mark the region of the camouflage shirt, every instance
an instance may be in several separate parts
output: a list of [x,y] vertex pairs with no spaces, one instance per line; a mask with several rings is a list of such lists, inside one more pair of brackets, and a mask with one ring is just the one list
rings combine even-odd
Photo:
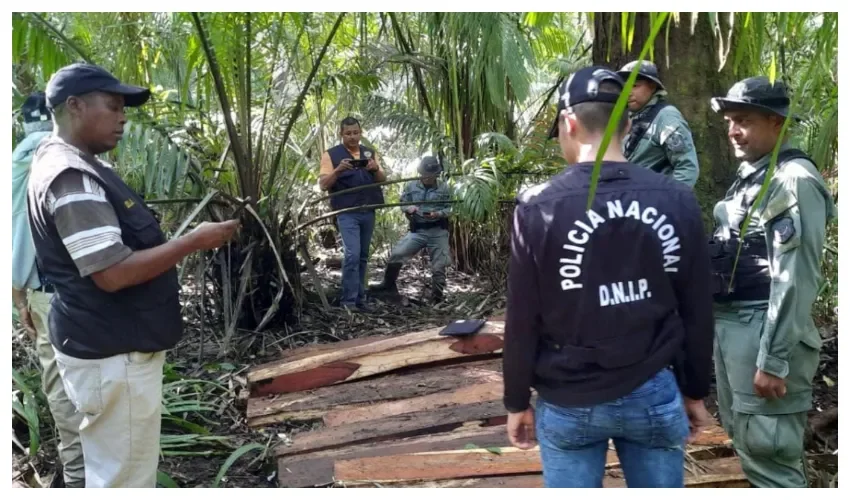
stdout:
[[[819,172],[812,163],[804,159],[794,159],[775,170],[763,200],[754,212],[746,234],[763,236],[766,241],[771,280],[766,319],[760,338],[760,347],[757,363],[759,369],[783,379],[789,372],[788,361],[794,348],[801,342],[818,349],[822,341],[811,317],[811,309],[817,297],[822,278],[820,265],[827,223],[836,213],[832,197]],[[729,238],[733,229],[739,230],[747,214],[742,206],[746,197],[755,198],[763,183],[753,181],[759,171],[768,167],[770,158],[769,154],[754,162],[743,162],[736,173],[740,181],[714,209],[717,236],[723,239]],[[748,301],[739,305],[743,307],[764,305]],[[779,151],[790,148],[784,144]]]
[[[678,109],[670,104],[658,113],[640,140],[632,153],[627,159],[631,162],[672,177],[693,187],[697,180],[699,173],[698,160],[691,132],[688,124]],[[632,121],[639,120],[641,116],[649,112],[651,108],[666,99],[666,91],[658,91],[643,108],[631,115]]]

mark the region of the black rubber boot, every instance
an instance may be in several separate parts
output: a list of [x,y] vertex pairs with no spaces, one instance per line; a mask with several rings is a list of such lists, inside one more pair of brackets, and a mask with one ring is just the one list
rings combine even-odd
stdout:
[[400,263],[389,263],[386,268],[383,283],[368,288],[370,292],[389,293],[397,294],[398,291],[396,282],[402,266]]
[[444,300],[443,287],[435,283],[432,283],[432,292],[431,296],[433,303],[437,304]]

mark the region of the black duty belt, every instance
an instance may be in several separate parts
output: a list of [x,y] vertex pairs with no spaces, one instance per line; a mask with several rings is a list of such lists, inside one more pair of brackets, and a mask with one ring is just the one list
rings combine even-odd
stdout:
[[768,300],[770,297],[770,282],[765,283],[759,283],[752,286],[744,287],[743,288],[736,286],[735,287],[732,293],[724,295],[719,294],[714,296],[715,301],[719,303],[725,303],[735,301],[747,301]]
[[410,228],[412,232],[423,229],[430,229],[435,227],[439,227],[444,229],[448,229],[448,219],[442,218],[435,221],[427,222],[416,222],[411,219],[410,224]]
[[34,292],[38,292],[42,293],[49,294],[55,293],[55,288],[49,283],[42,283],[42,285],[38,288],[33,290]]

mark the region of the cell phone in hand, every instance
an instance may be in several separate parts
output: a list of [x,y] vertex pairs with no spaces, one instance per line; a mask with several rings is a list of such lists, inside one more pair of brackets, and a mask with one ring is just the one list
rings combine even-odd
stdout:
[[351,163],[352,167],[357,168],[366,168],[368,165],[369,161],[365,159],[353,159],[355,160],[351,160]]

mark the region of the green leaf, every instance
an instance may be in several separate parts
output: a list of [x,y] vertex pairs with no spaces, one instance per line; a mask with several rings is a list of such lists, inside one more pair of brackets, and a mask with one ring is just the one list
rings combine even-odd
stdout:
[[490,447],[486,448],[487,451],[493,454],[501,456],[502,454],[502,450],[498,447]]
[[179,488],[179,486],[170,476],[163,472],[158,470],[157,473],[157,484],[166,488]]
[[464,446],[464,449],[469,450],[477,449],[480,447],[472,443],[469,443]]
[[179,417],[171,415],[163,415],[162,420],[174,423],[174,424],[183,428],[195,434],[209,435],[210,430],[198,424],[193,423]]
[[621,21],[620,25],[621,31],[621,44],[623,53],[625,53],[627,49],[628,32],[629,22],[629,12],[621,12]]
[[259,450],[265,450],[265,446],[257,443],[251,443],[244,445],[233,452],[224,463],[218,473],[212,485],[213,488],[219,487],[220,482],[231,466],[241,457],[250,451]]
[[769,69],[769,80],[772,85],[775,82],[777,73],[777,67],[776,54],[774,51],[771,55],[771,63]]
[[824,383],[828,386],[826,387],[834,387],[836,384],[836,382],[830,378],[824,375],[823,378]]
[[27,383],[23,376],[20,372],[13,368],[12,369],[12,375],[13,381],[16,387],[25,395],[34,396],[34,392]]

